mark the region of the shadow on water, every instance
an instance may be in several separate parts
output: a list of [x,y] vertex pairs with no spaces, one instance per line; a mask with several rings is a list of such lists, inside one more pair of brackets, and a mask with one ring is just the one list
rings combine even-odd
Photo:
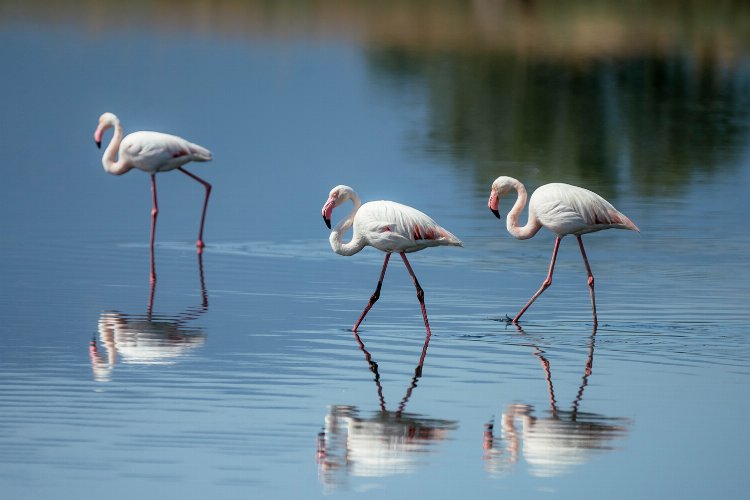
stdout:
[[359,335],[355,332],[354,337],[374,377],[380,410],[369,417],[360,416],[358,407],[347,405],[333,405],[326,416],[324,430],[319,433],[317,457],[320,479],[328,491],[346,486],[348,476],[359,477],[382,477],[395,474],[412,473],[420,463],[424,463],[426,453],[434,451],[431,447],[434,443],[447,439],[448,432],[457,428],[457,422],[426,417],[405,412],[407,404],[420,378],[431,335],[426,335],[419,360],[410,383],[395,410],[388,410],[383,392],[378,364],[366,348]]
[[[548,389],[549,407],[541,417],[534,416],[534,405],[522,403],[510,403],[500,418],[500,434],[496,435],[494,421],[486,423],[483,440],[485,468],[492,477],[506,475],[519,460],[521,453],[530,467],[530,474],[537,477],[553,477],[572,472],[573,468],[589,461],[594,453],[615,449],[610,443],[614,440],[626,437],[631,423],[628,419],[608,417],[594,413],[580,411],[584,392],[592,372],[597,326],[593,327],[589,342],[589,349],[584,371],[578,390],[569,410],[560,409],[554,390],[551,367],[543,349],[533,342],[529,344],[543,368]],[[521,328],[517,327],[522,335],[527,335]],[[520,421],[521,431],[515,425]]]
[[[189,307],[179,314],[174,315],[154,314],[153,309],[157,282],[155,278],[155,261],[152,251],[151,258],[151,275],[149,296],[145,314],[127,314],[114,310],[102,312],[98,322],[98,339],[91,339],[89,350],[94,379],[99,382],[108,382],[112,380],[112,374],[119,358],[124,364],[157,365],[171,364],[194,349],[203,345],[206,337],[203,329],[189,324],[208,310],[208,294],[205,284],[202,253],[198,253],[198,266],[201,301],[199,305]],[[100,345],[104,347],[104,352],[100,350]]]

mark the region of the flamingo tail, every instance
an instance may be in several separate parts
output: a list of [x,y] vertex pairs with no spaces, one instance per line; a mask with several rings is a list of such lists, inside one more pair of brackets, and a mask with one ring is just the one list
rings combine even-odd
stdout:
[[212,160],[212,153],[207,149],[199,145],[190,142],[190,150],[193,161],[208,161]]

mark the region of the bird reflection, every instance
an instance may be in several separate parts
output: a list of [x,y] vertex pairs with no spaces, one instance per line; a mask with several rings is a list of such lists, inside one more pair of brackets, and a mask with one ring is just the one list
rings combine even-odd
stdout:
[[[492,476],[500,476],[510,471],[517,462],[521,453],[529,466],[530,474],[537,477],[555,477],[569,472],[576,466],[586,463],[594,453],[614,449],[612,441],[625,437],[629,429],[630,422],[624,418],[612,418],[580,411],[583,395],[592,371],[595,342],[596,326],[594,326],[589,343],[589,350],[584,373],[575,398],[569,410],[560,410],[555,394],[550,365],[542,349],[534,345],[534,354],[541,362],[547,383],[550,406],[543,416],[535,416],[533,405],[518,403],[510,404],[500,418],[500,433],[496,436],[493,420],[486,424],[483,443],[485,468]],[[522,427],[517,427],[519,421]]]
[[317,458],[320,478],[326,488],[333,489],[343,486],[348,476],[361,477],[382,477],[395,474],[413,472],[425,458],[425,454],[433,450],[432,445],[448,438],[448,432],[457,428],[457,421],[435,419],[405,412],[406,406],[421,376],[430,336],[426,335],[420,358],[410,384],[395,410],[387,410],[377,364],[367,350],[359,335],[355,332],[354,337],[363,353],[371,371],[374,375],[380,409],[370,417],[361,416],[357,407],[344,405],[331,406],[325,420],[325,426],[318,436]]
[[[130,364],[173,364],[178,358],[205,343],[205,335],[202,328],[188,325],[208,310],[208,295],[204,279],[202,254],[198,254],[198,266],[201,294],[201,301],[199,305],[188,308],[178,315],[154,315],[153,308],[156,287],[155,270],[152,259],[152,270],[148,303],[145,314],[127,314],[116,311],[105,311],[101,313],[98,323],[98,343],[96,338],[92,339],[89,350],[94,379],[100,382],[111,382],[113,369],[118,362]],[[100,345],[104,347],[102,352]]]

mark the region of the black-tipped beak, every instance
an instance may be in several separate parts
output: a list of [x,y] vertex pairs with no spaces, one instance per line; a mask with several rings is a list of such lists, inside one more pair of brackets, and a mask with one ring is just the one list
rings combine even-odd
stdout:
[[331,229],[331,223],[330,219],[329,219],[324,216],[323,217],[324,221],[328,229]]
[[491,209],[492,213],[494,214],[496,218],[501,219],[501,216],[498,210],[494,209]]
[[95,141],[95,143],[97,146],[97,148],[101,149],[101,141]]

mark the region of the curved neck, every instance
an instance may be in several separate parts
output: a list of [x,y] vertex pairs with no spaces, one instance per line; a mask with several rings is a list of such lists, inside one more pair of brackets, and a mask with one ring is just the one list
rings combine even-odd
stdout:
[[331,232],[329,239],[332,249],[338,254],[348,256],[355,254],[364,248],[366,242],[360,235],[354,232],[351,241],[347,243],[343,243],[343,237],[345,232],[352,227],[356,214],[361,205],[361,201],[356,193],[351,193],[351,199],[353,203],[353,208],[347,217],[337,224]]
[[131,169],[132,165],[120,158],[120,162],[116,160],[116,155],[123,138],[123,130],[119,121],[114,122],[114,134],[103,154],[102,159],[102,163],[105,170],[107,172],[114,175],[122,175]]
[[526,204],[528,196],[525,188],[520,181],[516,181],[513,185],[517,192],[518,196],[516,201],[511,210],[507,216],[506,226],[509,233],[518,239],[528,239],[535,235],[542,227],[535,215],[530,208],[526,226],[520,226],[518,220],[521,213]]

